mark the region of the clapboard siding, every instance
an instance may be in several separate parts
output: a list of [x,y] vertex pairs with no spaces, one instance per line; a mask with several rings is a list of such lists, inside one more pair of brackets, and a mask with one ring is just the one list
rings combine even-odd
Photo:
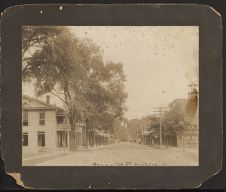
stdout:
[[[28,146],[24,146],[22,147],[23,151],[23,154],[32,153],[36,153],[42,148],[42,150],[45,149],[52,149],[57,147],[57,139],[56,126],[57,128],[56,113],[58,109],[64,110],[62,109],[57,107],[38,100],[34,98],[27,96],[23,96],[23,110],[26,110],[28,114],[28,126],[23,126],[22,128],[22,132],[28,134]],[[45,147],[39,147],[38,144],[38,132],[44,132],[45,134]],[[40,112],[45,113],[45,125],[40,125],[39,121],[40,119]]]
[[[45,134],[45,148],[52,148],[56,147],[56,111],[54,110],[41,110],[39,111],[28,111],[28,126],[23,126],[23,133],[28,133],[28,146],[24,147],[24,152],[37,152],[38,150],[38,132],[44,132]],[[45,112],[45,125],[39,125],[39,116],[40,112]]]

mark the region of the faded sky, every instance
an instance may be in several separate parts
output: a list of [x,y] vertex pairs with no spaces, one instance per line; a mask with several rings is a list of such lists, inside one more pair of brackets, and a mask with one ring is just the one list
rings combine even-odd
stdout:
[[[128,93],[127,106],[129,110],[125,113],[128,119],[137,118],[151,114],[153,110],[153,107],[166,106],[172,101],[177,98],[186,98],[188,90],[189,90],[188,85],[193,79],[198,80],[198,63],[199,31],[198,27],[194,26],[179,27],[175,26],[131,26],[127,27],[117,26],[94,26],[90,27],[82,26],[77,27],[70,27],[71,31],[79,38],[91,38],[103,51],[105,61],[112,61],[124,63],[124,70],[127,77],[126,85],[126,89]],[[31,87],[27,86],[23,88],[23,94],[27,94],[33,96]],[[57,100],[54,101],[58,104]]]

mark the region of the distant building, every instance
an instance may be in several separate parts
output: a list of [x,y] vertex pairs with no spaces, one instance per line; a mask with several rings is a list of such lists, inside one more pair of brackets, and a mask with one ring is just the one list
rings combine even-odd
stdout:
[[171,111],[176,110],[182,112],[180,113],[184,113],[185,112],[188,100],[187,98],[185,99],[176,99],[172,101],[169,105],[169,110]]
[[169,107],[170,111],[177,110],[178,110],[183,113],[185,124],[186,125],[182,132],[177,134],[177,145],[180,146],[198,146],[198,135],[199,129],[198,131],[199,123],[199,108],[198,91],[195,89],[192,90],[192,91],[188,93],[188,98],[184,99],[176,99],[172,102],[169,105]]

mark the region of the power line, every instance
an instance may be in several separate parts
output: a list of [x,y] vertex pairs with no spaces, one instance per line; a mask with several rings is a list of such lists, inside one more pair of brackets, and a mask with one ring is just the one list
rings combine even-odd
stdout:
[[159,134],[160,142],[160,149],[162,146],[162,116],[163,112],[167,111],[164,109],[168,109],[168,107],[153,107],[153,109],[159,109],[157,111],[153,111],[153,112],[157,112],[159,116],[160,126],[160,134],[159,132],[160,136]]

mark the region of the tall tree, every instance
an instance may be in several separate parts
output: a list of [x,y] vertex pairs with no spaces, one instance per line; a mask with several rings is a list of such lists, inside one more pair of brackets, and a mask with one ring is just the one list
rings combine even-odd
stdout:
[[92,56],[77,39],[76,40],[69,31],[64,29],[64,33],[59,33],[59,34],[48,39],[48,43],[45,43],[41,49],[35,51],[31,58],[27,62],[28,67],[29,65],[29,70],[35,80],[36,95],[39,96],[44,94],[50,92],[55,95],[63,101],[67,112],[68,112],[69,122],[72,130],[71,135],[71,146],[75,148],[75,132],[76,124],[81,116],[83,110],[85,110],[86,102],[84,99],[83,95],[85,91],[85,85],[87,77],[87,67],[88,59]]
[[163,130],[163,134],[168,135],[177,135],[181,133],[184,129],[186,125],[186,121],[185,121],[183,112],[177,109],[173,110],[172,110],[165,113],[162,120],[163,122],[162,121]]
[[43,47],[47,45],[48,45],[50,40],[55,37],[59,34],[64,32],[67,29],[63,27],[48,27],[42,26],[44,27],[36,26],[23,26],[22,29],[22,72],[23,80],[25,81],[29,80],[33,76],[31,67],[31,62],[29,62],[33,57],[36,52],[38,52],[42,51]]
[[103,62],[93,66],[92,75],[91,73],[89,77],[88,90],[86,97],[88,101],[92,104],[87,112],[87,118],[92,122],[93,126],[100,129],[111,130],[113,127],[114,121],[118,118],[122,119],[126,108],[125,106],[125,102],[127,95],[125,92],[124,88],[125,76],[123,71],[122,64],[118,63],[111,63],[113,62],[105,64]]
[[94,129],[104,130],[112,133],[115,123],[114,122],[120,119],[121,121],[123,118],[125,109],[126,109],[125,105],[125,101],[127,96],[124,89],[125,75],[123,71],[122,64],[118,63],[113,63],[113,62],[105,64],[102,58],[98,56],[92,63],[87,85],[86,99],[90,105],[87,108],[86,112],[85,112],[87,123],[90,127],[89,130],[91,130],[91,134],[93,134]]
[[126,96],[124,89],[125,76],[123,71],[122,64],[109,63],[105,64],[103,61],[102,54],[99,47],[96,46],[91,40],[85,39],[81,40],[74,37],[67,28],[60,28],[62,27],[54,29],[58,32],[51,36],[44,34],[47,38],[42,37],[41,39],[45,39],[45,43],[41,43],[41,48],[35,50],[26,62],[26,73],[23,73],[24,76],[30,78],[25,78],[28,82],[31,78],[35,80],[36,95],[39,96],[44,94],[50,92],[62,100],[68,113],[69,121],[71,128],[71,146],[75,148],[75,135],[76,123],[81,120],[85,121],[88,129],[98,128],[99,129],[111,129],[113,123],[116,118],[122,118],[125,107],[124,104]]

